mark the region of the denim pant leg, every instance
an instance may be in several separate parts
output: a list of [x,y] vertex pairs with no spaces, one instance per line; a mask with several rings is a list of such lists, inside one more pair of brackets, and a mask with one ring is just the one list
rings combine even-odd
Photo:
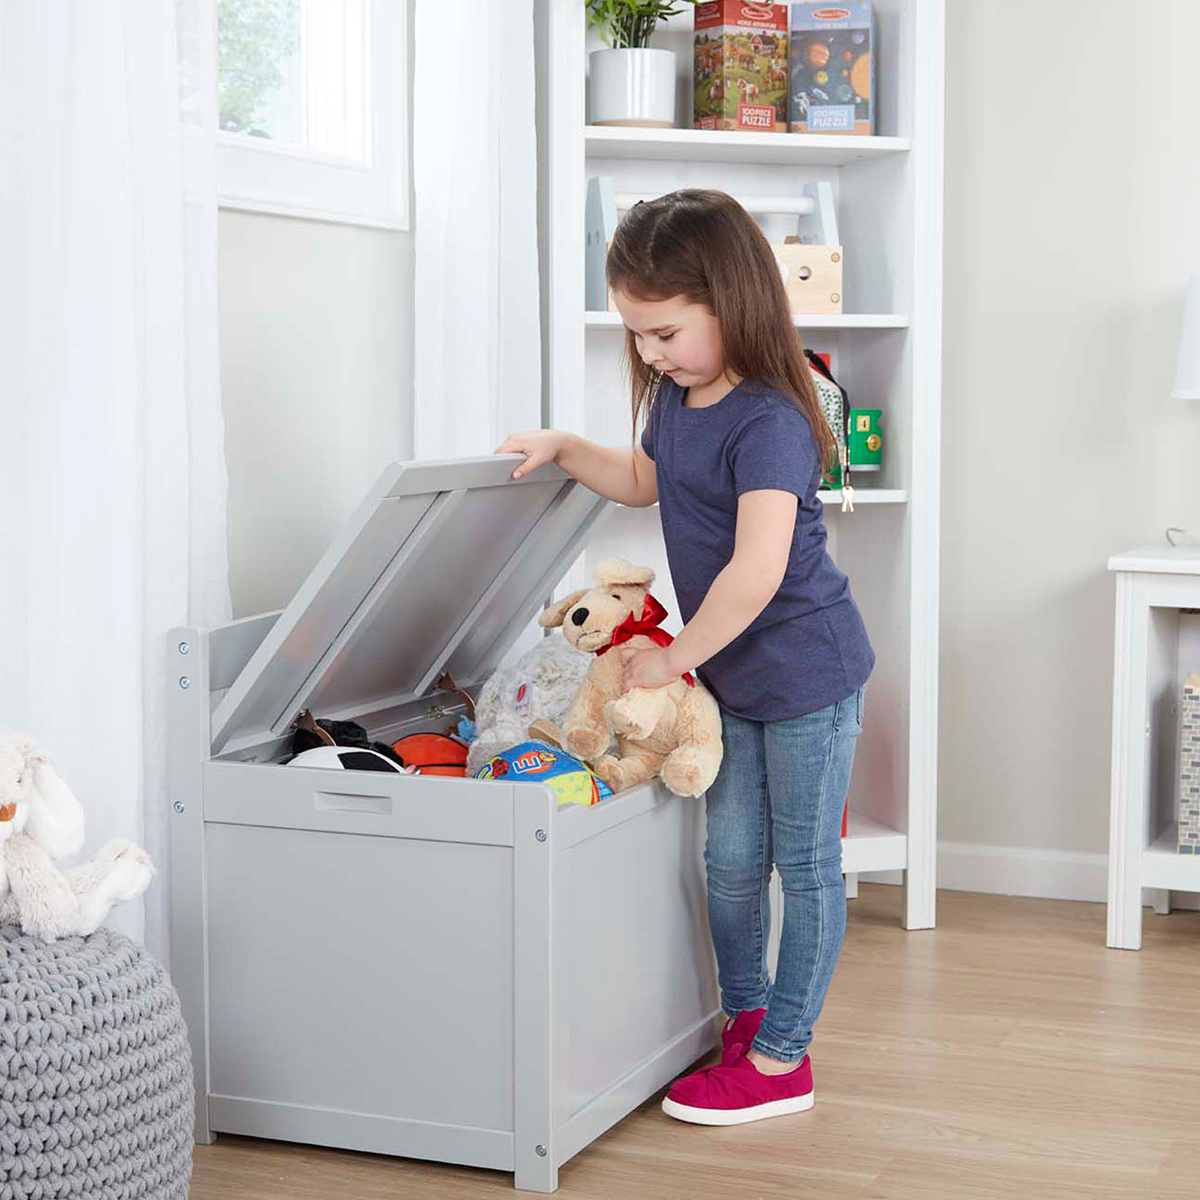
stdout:
[[862,689],[834,705],[793,720],[766,724],[764,746],[770,799],[776,866],[780,874],[784,899],[779,956],[766,1014],[752,1047],[763,1054],[785,1062],[799,1061],[807,1052],[842,945],[846,921],[846,899],[841,867],[840,824],[862,721],[863,693]]
[[706,794],[707,836],[705,851],[709,921],[716,955],[723,1010],[730,1016],[765,1006],[770,985],[766,957],[770,915],[768,886],[772,865],[771,830],[764,745],[763,724],[722,713],[724,752],[720,773]]

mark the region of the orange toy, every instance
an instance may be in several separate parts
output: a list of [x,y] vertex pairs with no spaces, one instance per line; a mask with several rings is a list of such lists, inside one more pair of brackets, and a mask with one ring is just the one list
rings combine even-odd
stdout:
[[401,758],[405,766],[416,766],[417,774],[465,777],[468,747],[459,740],[445,735],[433,733],[423,733],[410,735],[395,742],[392,748]]

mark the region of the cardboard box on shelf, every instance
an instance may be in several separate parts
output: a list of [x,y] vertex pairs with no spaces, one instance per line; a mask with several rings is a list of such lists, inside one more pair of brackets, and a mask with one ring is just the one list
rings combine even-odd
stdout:
[[876,43],[873,4],[868,0],[848,0],[844,3],[794,2],[791,9],[789,128],[791,132],[866,135],[875,133],[875,69]]
[[713,0],[695,7],[694,26],[694,126],[701,129],[731,129],[784,132],[787,128],[788,94],[787,3],[748,3],[743,0]]

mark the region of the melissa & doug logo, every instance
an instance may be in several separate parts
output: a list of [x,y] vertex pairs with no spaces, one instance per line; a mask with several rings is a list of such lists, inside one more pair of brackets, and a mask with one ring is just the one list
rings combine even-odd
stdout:
[[811,18],[815,20],[825,20],[827,21],[848,19],[851,15],[850,9],[836,7],[819,9],[811,13]]

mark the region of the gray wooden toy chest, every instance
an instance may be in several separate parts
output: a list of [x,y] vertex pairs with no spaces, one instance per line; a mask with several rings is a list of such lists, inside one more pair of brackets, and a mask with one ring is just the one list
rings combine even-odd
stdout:
[[683,800],[650,783],[588,808],[558,806],[547,786],[281,766],[295,713],[359,721],[381,740],[445,726],[449,703],[433,686],[445,668],[470,692],[482,684],[537,613],[606,510],[605,503],[551,466],[513,483],[511,458],[393,465],[383,475],[285,610],[209,630],[179,628],[170,637],[172,971],[188,1023],[195,1067],[197,1141],[225,1132],[511,1170],[518,1188],[553,1192],[559,1167],[712,1046],[719,1003],[706,921],[702,860],[703,801]]

